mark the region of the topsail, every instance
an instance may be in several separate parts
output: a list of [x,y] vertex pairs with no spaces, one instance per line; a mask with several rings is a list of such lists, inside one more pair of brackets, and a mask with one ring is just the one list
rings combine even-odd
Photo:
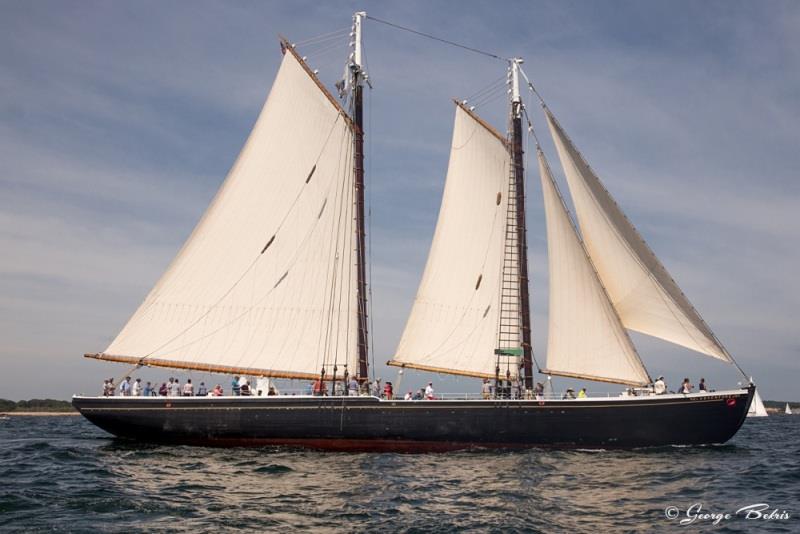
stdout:
[[340,375],[357,372],[357,272],[353,158],[353,124],[291,47],[287,47],[280,69],[268,98],[245,145],[220,190],[176,258],[110,346],[101,354],[91,356],[117,361],[193,369],[292,378],[318,377],[324,366],[330,377],[336,364]]

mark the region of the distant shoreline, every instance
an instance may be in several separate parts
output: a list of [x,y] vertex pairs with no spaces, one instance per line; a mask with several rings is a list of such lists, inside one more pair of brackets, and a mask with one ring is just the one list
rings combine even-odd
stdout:
[[13,417],[22,416],[42,417],[49,416],[77,416],[81,414],[77,411],[67,412],[48,412],[36,411],[32,412],[16,411],[10,412],[0,412],[0,416],[15,416]]

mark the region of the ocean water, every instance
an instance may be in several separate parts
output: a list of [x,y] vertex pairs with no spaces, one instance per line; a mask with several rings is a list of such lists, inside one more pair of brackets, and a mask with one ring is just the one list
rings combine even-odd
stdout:
[[[224,449],[145,445],[118,441],[80,417],[19,417],[0,420],[0,532],[229,532],[233,531],[444,532],[691,532],[800,532],[800,416],[778,416],[748,421],[730,443],[719,446],[610,451],[552,450],[502,451],[480,450],[438,454],[400,454],[326,453],[284,448]],[[763,505],[750,512],[737,510],[749,505]]]

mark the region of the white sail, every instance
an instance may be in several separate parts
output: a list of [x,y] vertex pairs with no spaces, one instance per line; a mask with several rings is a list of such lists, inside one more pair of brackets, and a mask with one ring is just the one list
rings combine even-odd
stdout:
[[786,403],[785,410],[785,414],[787,415],[791,415],[792,413],[792,411],[790,407],[789,403]]
[[334,362],[341,377],[346,363],[351,374],[357,371],[356,267],[353,184],[352,123],[291,48],[285,54],[271,92],[246,143],[221,188],[186,243],[146,299],[104,353],[94,357],[119,361],[140,361],[145,364],[289,377],[318,376],[325,363],[330,378]]
[[599,179],[585,161],[550,112],[546,110],[547,120],[566,176],[578,219],[582,236],[592,260],[625,327],[663,339],[730,363],[731,358],[649,247],[621,210]]
[[538,159],[543,192],[546,218],[549,266],[549,323],[546,373],[635,385],[646,385],[650,379],[600,280],[578,235],[542,152],[538,149]]
[[748,410],[747,417],[767,417],[768,415],[762,400],[759,394],[758,390],[756,390],[750,406]]
[[419,369],[483,377],[495,377],[498,318],[506,209],[506,194],[510,168],[510,156],[504,139],[474,115],[459,105],[456,109],[453,137],[445,187],[436,229],[425,270],[407,323],[394,358],[388,363]]

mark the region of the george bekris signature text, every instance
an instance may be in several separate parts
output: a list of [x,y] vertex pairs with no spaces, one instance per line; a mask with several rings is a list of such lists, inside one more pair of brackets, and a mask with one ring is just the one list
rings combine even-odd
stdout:
[[667,506],[664,512],[666,519],[675,520],[681,525],[686,526],[695,524],[708,523],[715,525],[734,519],[740,519],[756,521],[784,521],[791,518],[790,512],[779,508],[774,508],[766,503],[759,503],[743,506],[733,512],[719,512],[704,508],[701,503],[695,503],[684,510],[676,506]]

